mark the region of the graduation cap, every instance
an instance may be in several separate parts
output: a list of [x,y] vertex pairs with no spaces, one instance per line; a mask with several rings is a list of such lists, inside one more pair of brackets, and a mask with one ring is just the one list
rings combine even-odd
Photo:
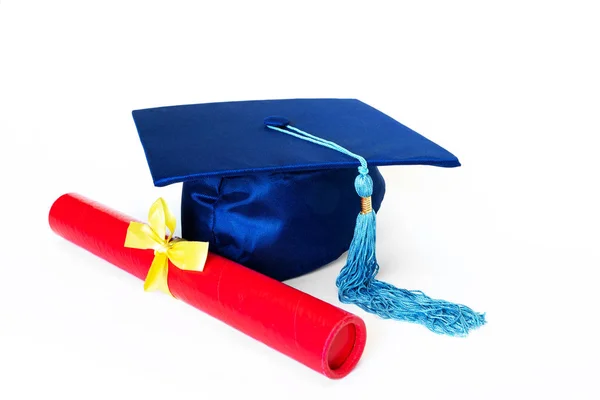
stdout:
[[155,186],[183,183],[181,204],[182,236],[188,240],[207,241],[211,251],[280,281],[303,275],[335,260],[348,250],[347,262],[336,281],[340,301],[354,304],[381,317],[421,323],[436,333],[462,335],[485,323],[484,316],[464,306],[430,298],[421,292],[401,289],[375,279],[379,268],[375,253],[376,213],[381,206],[385,192],[385,182],[377,167],[389,165],[427,165],[441,167],[457,167],[461,164],[453,154],[373,107],[354,99],[288,99],[213,103],[152,108],[132,112]]

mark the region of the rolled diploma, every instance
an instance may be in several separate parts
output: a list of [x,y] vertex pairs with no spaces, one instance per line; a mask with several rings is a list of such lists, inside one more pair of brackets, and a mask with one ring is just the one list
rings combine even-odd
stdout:
[[[326,376],[335,379],[344,377],[356,366],[363,352],[366,341],[366,328],[362,319],[348,312],[218,255],[209,253],[203,272],[183,271],[169,263],[168,285],[173,296],[214,317],[257,340]],[[77,194],[66,194],[54,201],[49,214],[49,224],[53,231],[64,238],[144,281],[154,256],[153,251],[125,248],[124,243],[129,224],[134,219]]]

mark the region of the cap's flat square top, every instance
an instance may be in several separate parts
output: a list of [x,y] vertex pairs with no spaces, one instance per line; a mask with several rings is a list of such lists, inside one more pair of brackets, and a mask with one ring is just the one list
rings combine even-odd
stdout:
[[204,176],[222,176],[243,175],[273,171],[294,171],[354,167],[360,166],[357,160],[336,151],[269,129],[262,123],[265,118],[271,116],[283,116],[290,120],[290,125],[314,135],[333,142],[365,158],[369,165],[429,165],[443,167],[456,167],[461,164],[453,154],[376,109],[356,99],[288,99],[228,102],[174,106],[137,110],[133,111],[133,116],[146,156],[155,185],[160,186],[191,180]]

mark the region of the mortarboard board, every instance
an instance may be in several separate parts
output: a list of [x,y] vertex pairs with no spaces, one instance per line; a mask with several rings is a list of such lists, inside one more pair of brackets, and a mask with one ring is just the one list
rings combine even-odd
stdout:
[[461,164],[453,154],[373,107],[354,99],[288,99],[215,103],[162,107],[132,111],[134,119],[155,185],[160,186],[183,182],[181,212],[183,237],[189,240],[207,241],[214,252],[278,280],[285,280],[305,274],[334,260],[349,250],[347,263],[337,280],[341,301],[353,303],[384,318],[393,318],[422,323],[435,332],[461,335],[484,323],[484,317],[464,306],[431,299],[420,292],[399,289],[374,279],[379,267],[375,255],[375,216],[381,205],[385,194],[385,182],[377,167],[388,165],[425,165],[455,168]]

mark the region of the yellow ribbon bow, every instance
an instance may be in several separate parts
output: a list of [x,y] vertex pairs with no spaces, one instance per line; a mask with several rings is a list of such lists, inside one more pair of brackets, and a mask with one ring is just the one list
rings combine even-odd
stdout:
[[176,220],[163,199],[159,198],[151,206],[148,217],[149,224],[137,222],[131,222],[128,228],[124,246],[129,248],[144,249],[153,249],[155,256],[144,283],[144,291],[159,290],[172,296],[168,286],[168,272],[169,260],[177,267],[183,270],[196,271],[202,271],[208,255],[208,242],[187,241],[173,237],[176,225]]

